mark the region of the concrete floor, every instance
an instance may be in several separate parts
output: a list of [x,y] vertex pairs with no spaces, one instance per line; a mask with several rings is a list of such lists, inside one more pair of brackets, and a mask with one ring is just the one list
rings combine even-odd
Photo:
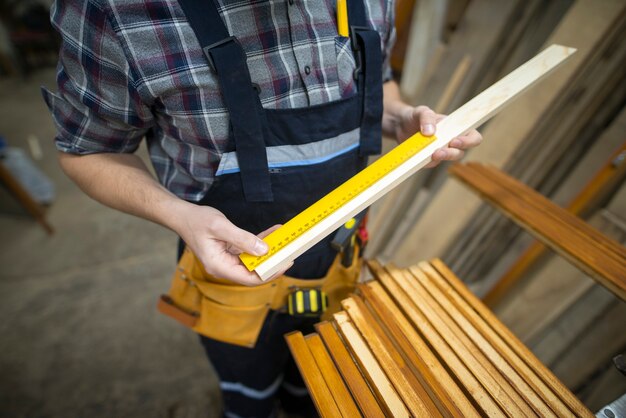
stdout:
[[54,69],[38,71],[27,80],[0,79],[0,133],[9,144],[28,151],[27,136],[34,135],[39,139],[45,157],[36,163],[55,183],[58,196],[48,212],[48,219],[57,231],[51,237],[20,208],[4,190],[0,190],[0,372],[0,417],[208,417],[217,415],[219,401],[216,378],[194,334],[156,311],[155,306],[159,294],[167,291],[175,263],[176,238],[173,233],[150,223],[109,209],[89,199],[63,175],[56,161],[53,141],[54,127],[39,90],[40,84],[54,88]]

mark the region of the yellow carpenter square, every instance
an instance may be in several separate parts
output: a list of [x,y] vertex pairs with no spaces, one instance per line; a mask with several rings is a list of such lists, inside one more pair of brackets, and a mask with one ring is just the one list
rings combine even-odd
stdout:
[[269,252],[263,256],[255,256],[245,253],[241,254],[240,259],[251,272],[260,264],[296,238],[383,177],[388,173],[406,161],[437,139],[433,136],[427,137],[417,133],[405,141],[345,182],[266,237],[264,241],[269,245]]

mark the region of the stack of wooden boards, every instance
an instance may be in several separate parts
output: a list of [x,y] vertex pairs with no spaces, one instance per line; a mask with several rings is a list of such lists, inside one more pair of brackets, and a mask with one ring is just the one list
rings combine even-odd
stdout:
[[[459,2],[468,4],[450,36],[418,89],[404,92],[418,104],[425,104],[445,112],[476,92],[482,82],[487,85],[546,44],[559,43],[578,48],[578,53],[559,72],[498,115],[481,130],[485,142],[468,153],[467,160],[489,163],[513,176],[559,205],[569,208],[603,233],[623,245],[626,241],[626,183],[623,176],[610,184],[598,178],[604,191],[591,199],[582,192],[599,171],[621,164],[614,151],[624,149],[626,126],[626,71],[626,3],[619,0],[570,0],[540,1],[448,0],[449,9]],[[445,168],[416,174],[415,179],[402,185],[371,210],[369,256],[406,267],[418,260],[440,257],[480,296],[488,295],[485,300],[503,322],[592,409],[601,407],[626,390],[626,381],[614,370],[611,359],[626,349],[626,334],[619,328],[626,320],[626,304],[563,259],[548,252],[542,257],[527,258],[534,239],[457,181],[448,177]],[[490,290],[504,278],[508,283],[513,272],[518,283],[493,297]],[[466,57],[470,60],[469,69],[463,69]],[[461,86],[447,95],[453,85]]]
[[456,417],[481,416],[593,416],[585,406],[480,302],[439,259],[405,269],[400,269],[370,261],[369,266],[376,279],[359,286],[356,294],[342,302],[344,311],[335,314],[333,321],[316,324],[317,333],[305,336],[298,332],[287,335],[287,341],[319,412],[324,417],[367,417],[452,416]]
[[626,301],[626,248],[603,234],[582,220],[552,202],[532,189],[492,166],[478,163],[452,165],[450,173],[477,192],[487,201],[499,209],[523,228],[570,261],[611,291],[622,300]]

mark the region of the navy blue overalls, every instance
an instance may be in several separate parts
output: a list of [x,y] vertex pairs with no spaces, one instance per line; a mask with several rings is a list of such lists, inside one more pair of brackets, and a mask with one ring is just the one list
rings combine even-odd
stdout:
[[[199,203],[217,208],[236,226],[256,234],[276,224],[284,223],[365,167],[368,155],[380,153],[382,108],[382,59],[380,35],[367,24],[365,6],[361,0],[349,1],[348,8],[352,42],[356,62],[357,94],[331,103],[304,108],[275,110],[263,108],[257,91],[251,80],[245,53],[235,37],[230,35],[213,0],[179,0],[181,5],[210,65],[216,73],[230,118],[230,144],[216,175],[215,181],[208,193]],[[274,407],[274,396],[282,381],[292,395],[304,388],[294,366],[291,372],[285,370],[290,360],[288,350],[283,338],[284,333],[312,326],[315,321],[294,318],[286,314],[269,314],[254,349],[239,347],[202,337],[202,343],[221,380],[226,416],[270,416]],[[287,274],[299,278],[317,278],[325,276],[337,253],[328,245],[332,235],[298,258]]]

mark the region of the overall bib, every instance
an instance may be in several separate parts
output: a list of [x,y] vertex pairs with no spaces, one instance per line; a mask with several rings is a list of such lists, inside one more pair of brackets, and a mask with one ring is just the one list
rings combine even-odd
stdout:
[[[348,9],[352,44],[357,66],[354,76],[357,81],[357,93],[342,100],[304,108],[274,110],[262,108],[256,85],[252,83],[244,51],[234,36],[230,35],[212,0],[178,0],[181,5],[211,67],[216,73],[230,118],[229,148],[223,156],[212,187],[199,204],[211,206],[221,211],[236,226],[256,234],[276,224],[284,223],[365,167],[369,155],[381,153],[382,65],[381,42],[378,32],[368,25],[363,0],[349,1]],[[170,294],[175,302],[190,311],[190,307],[198,306],[188,324],[200,334],[207,353],[220,377],[227,415],[252,416],[268,416],[273,409],[272,397],[280,385],[289,354],[282,335],[295,329],[310,327],[319,320],[295,318],[276,310],[282,302],[277,296],[276,288],[285,288],[280,279],[291,285],[311,280],[318,283],[330,272],[340,268],[336,252],[329,246],[332,234],[297,259],[285,275],[298,279],[281,278],[256,288],[248,288],[211,277],[196,280],[204,274],[191,252],[186,250],[182,257]],[[250,292],[268,293],[268,304],[243,306],[245,300],[251,299]],[[356,275],[349,271],[351,279],[356,281]]]

